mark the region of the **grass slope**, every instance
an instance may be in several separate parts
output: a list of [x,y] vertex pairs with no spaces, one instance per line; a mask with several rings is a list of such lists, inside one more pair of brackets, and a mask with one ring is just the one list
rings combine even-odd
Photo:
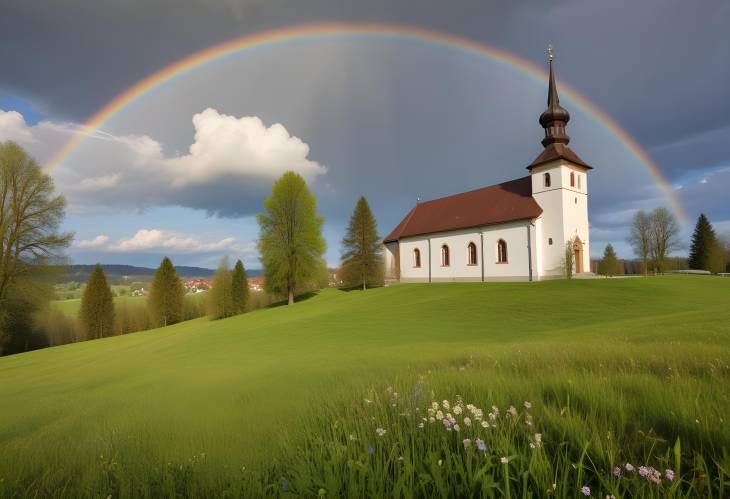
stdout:
[[[274,307],[214,323],[201,318],[164,329],[63,346],[0,359],[0,493],[73,495],[84,489],[90,496],[104,492],[92,488],[117,465],[140,481],[159,463],[189,463],[204,455],[210,488],[240,472],[241,468],[258,466],[277,456],[279,438],[300,429],[302,416],[321,403],[360,397],[369,386],[384,386],[432,370],[447,370],[434,383],[443,390],[483,390],[507,405],[529,398],[548,405],[551,397],[572,396],[605,418],[636,418],[623,426],[686,435],[690,442],[724,446],[730,443],[730,434],[721,421],[729,413],[730,279],[664,277],[654,278],[486,284],[405,285],[360,292],[325,291],[292,307]],[[482,384],[469,385],[469,373]],[[462,372],[454,366],[475,366]]]

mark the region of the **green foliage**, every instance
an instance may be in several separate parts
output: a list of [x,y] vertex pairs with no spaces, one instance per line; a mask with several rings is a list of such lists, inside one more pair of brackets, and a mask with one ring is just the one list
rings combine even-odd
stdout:
[[171,261],[168,257],[164,257],[159,267],[154,276],[150,289],[150,293],[148,302],[152,316],[156,325],[166,326],[180,322],[183,318],[183,312],[185,291],[183,285],[174,268]]
[[718,244],[715,232],[710,222],[703,213],[699,215],[693,234],[689,255],[688,264],[690,269],[705,270],[709,270],[712,252],[715,251]]
[[[393,486],[399,490],[379,497],[416,497],[437,487],[482,487],[487,479],[495,482],[484,496],[508,494],[499,458],[510,457],[507,482],[512,497],[549,497],[545,490],[529,486],[556,483],[560,497],[579,497],[577,487],[590,486],[594,497],[727,497],[730,439],[727,415],[730,410],[730,349],[729,278],[663,276],[644,279],[567,280],[526,283],[471,283],[395,286],[351,294],[328,288],[295,307],[272,307],[222,321],[196,320],[161,329],[0,359],[0,429],[0,497],[247,497],[284,496],[282,476],[288,481],[289,497],[317,495],[321,487],[327,496],[375,496]],[[454,432],[419,433],[417,416],[432,401],[455,400],[458,395],[489,413],[493,404],[502,412],[485,456],[467,451]],[[674,469],[679,486],[655,486],[634,475],[613,479],[612,467],[627,463]],[[522,404],[531,400],[534,429],[542,434],[543,449],[532,452]],[[519,408],[520,418],[513,432],[505,411],[511,404]],[[374,432],[379,426],[387,430],[382,438]],[[396,408],[388,404],[397,391]]]
[[566,241],[562,265],[563,267],[563,274],[566,279],[572,279],[575,268],[574,248],[575,240],[571,239]]
[[249,294],[248,281],[246,273],[242,261],[237,259],[233,272],[232,279],[232,294],[234,314],[239,314],[245,312],[247,308]]
[[662,273],[669,268],[670,253],[679,247],[679,226],[675,216],[667,208],[659,207],[649,213],[642,211],[637,212],[633,219],[628,240],[636,255],[641,257],[645,276],[650,269],[657,273]]
[[229,317],[236,314],[236,310],[234,307],[233,294],[233,285],[232,274],[228,267],[228,258],[224,257],[214,275],[211,288],[207,293],[207,313],[213,319],[220,319]]
[[322,235],[323,218],[317,214],[316,198],[310,192],[304,179],[299,175],[291,171],[286,173],[274,183],[271,196],[264,201],[265,212],[256,216],[261,230],[258,245],[265,276],[265,284],[267,291],[288,297],[288,303],[293,304],[295,295],[315,283],[325,267],[323,256],[326,249],[326,243]]
[[617,257],[613,246],[609,243],[605,248],[602,260],[601,261],[598,266],[598,274],[606,276],[614,276],[623,274],[622,264]]
[[66,203],[63,196],[55,195],[52,178],[19,146],[12,142],[0,143],[0,352],[15,352],[38,347],[38,339],[33,326],[33,316],[49,298],[44,293],[41,302],[31,293],[34,288],[45,287],[44,281],[50,270],[44,263],[59,254],[70,242],[73,235],[59,232],[59,228],[64,217]]
[[635,254],[642,260],[642,271],[644,275],[648,274],[649,268],[650,250],[652,243],[651,230],[652,224],[650,215],[641,210],[634,215],[630,229],[630,234],[627,240],[633,249]]
[[114,334],[114,305],[112,293],[101,265],[97,264],[89,279],[84,291],[79,312],[79,317],[86,339],[95,339],[110,336]]
[[360,196],[350,220],[345,237],[342,242],[343,249],[342,254],[342,274],[343,280],[347,286],[359,285],[365,290],[367,285],[382,284],[384,267],[383,266],[382,246],[378,235],[376,222],[368,203],[364,196]]

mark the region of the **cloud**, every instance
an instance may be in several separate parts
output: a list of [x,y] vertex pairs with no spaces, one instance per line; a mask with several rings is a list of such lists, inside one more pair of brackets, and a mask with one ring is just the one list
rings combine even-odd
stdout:
[[105,247],[108,243],[110,239],[108,235],[97,235],[94,239],[88,240],[83,240],[76,242],[75,246],[82,249],[96,249]]
[[297,137],[292,136],[282,124],[276,123],[268,127],[256,116],[237,117],[223,114],[210,107],[193,116],[194,138],[187,154],[168,155],[160,142],[147,135],[115,135],[100,131],[88,132],[77,124],[44,122],[30,127],[19,113],[0,111],[0,140],[17,140],[42,162],[51,157],[56,148],[76,132],[88,135],[83,146],[61,164],[53,174],[58,187],[69,198],[71,210],[94,211],[102,207],[140,210],[157,206],[179,206],[204,210],[211,214],[228,217],[239,217],[252,214],[258,210],[273,181],[286,171],[295,171],[311,182],[327,171],[326,167],[309,158],[310,146]]
[[240,244],[235,237],[228,237],[218,240],[206,241],[187,234],[173,232],[162,229],[140,229],[134,235],[113,241],[107,235],[99,235],[90,240],[82,240],[75,244],[78,249],[93,249],[99,251],[114,253],[157,252],[186,254],[201,253],[217,253],[229,251],[243,253],[252,253],[255,249],[254,243]]

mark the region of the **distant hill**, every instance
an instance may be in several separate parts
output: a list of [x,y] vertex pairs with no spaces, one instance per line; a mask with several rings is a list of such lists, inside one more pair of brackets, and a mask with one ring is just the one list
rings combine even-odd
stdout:
[[[117,281],[125,276],[131,278],[147,278],[153,276],[156,270],[155,268],[151,268],[128,265],[114,264],[101,264],[108,278],[112,281]],[[95,266],[96,265],[70,265],[65,268],[60,280],[66,282],[73,281],[82,282],[88,279]],[[177,273],[182,277],[212,277],[216,269],[187,266],[175,266]],[[247,275],[251,277],[260,276],[262,272],[258,269],[247,269]]]

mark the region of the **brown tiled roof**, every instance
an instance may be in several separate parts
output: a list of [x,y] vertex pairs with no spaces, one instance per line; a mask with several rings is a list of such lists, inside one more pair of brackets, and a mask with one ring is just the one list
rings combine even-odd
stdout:
[[540,155],[526,168],[531,170],[531,169],[538,166],[558,159],[562,159],[578,165],[588,169],[592,169],[592,167],[586,163],[571,149],[567,145],[559,143],[553,143],[544,148]]
[[393,242],[405,237],[488,225],[518,220],[535,218],[542,213],[542,209],[532,196],[532,178],[528,176],[519,179],[417,204],[384,240],[384,242]]

